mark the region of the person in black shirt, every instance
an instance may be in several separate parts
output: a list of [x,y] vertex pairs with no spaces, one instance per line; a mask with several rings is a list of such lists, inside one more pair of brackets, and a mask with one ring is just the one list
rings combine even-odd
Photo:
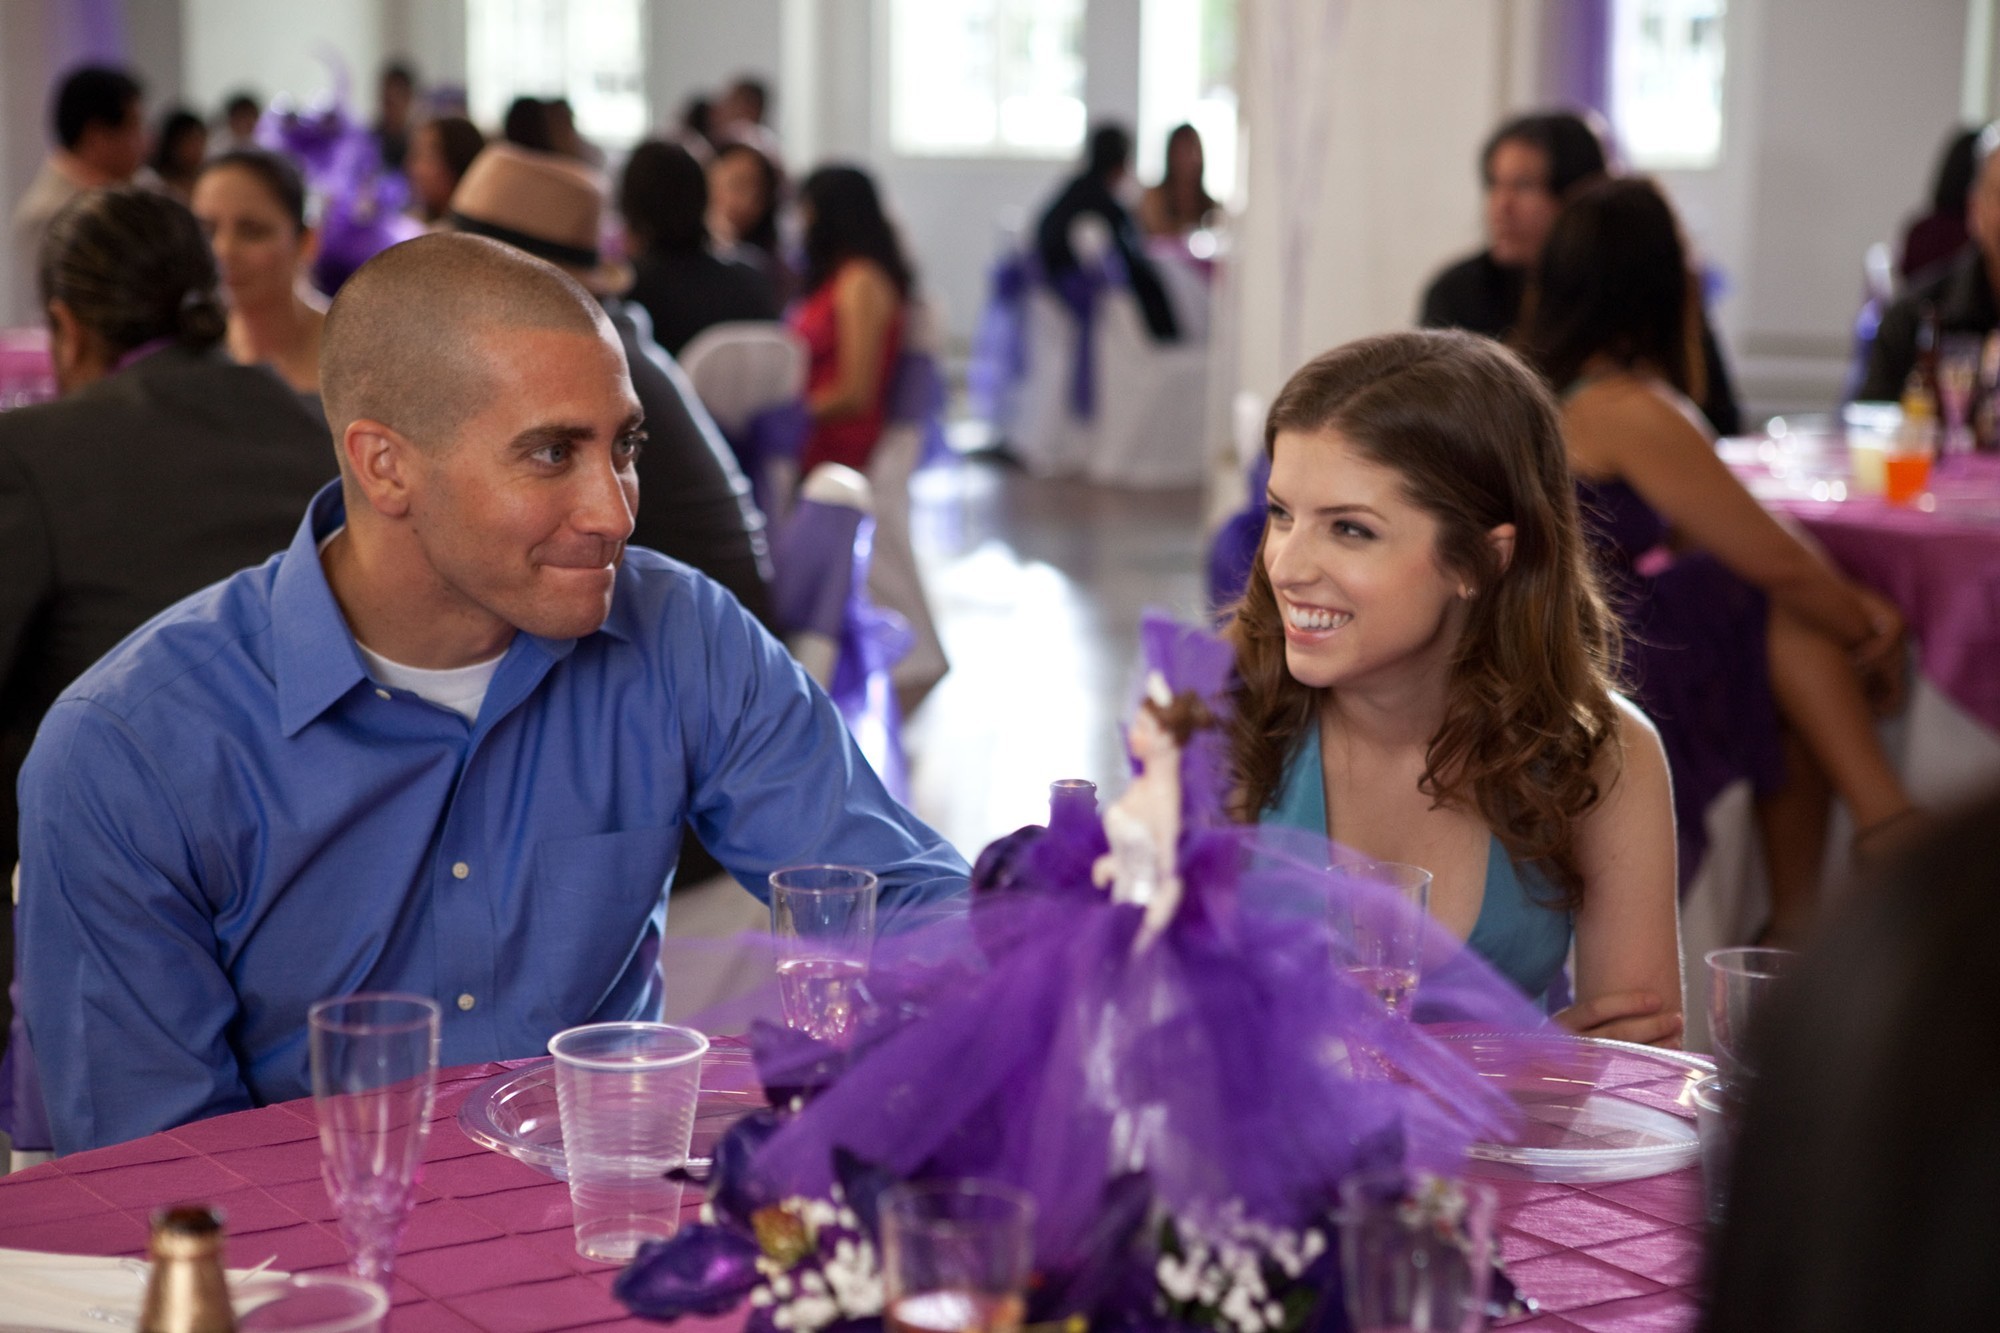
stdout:
[[1178,324],[1168,296],[1145,250],[1133,218],[1116,194],[1119,186],[1129,173],[1133,143],[1129,134],[1119,126],[1107,125],[1098,127],[1090,137],[1085,170],[1067,184],[1041,216],[1036,229],[1036,245],[1045,274],[1052,283],[1080,267],[1069,236],[1073,222],[1085,215],[1097,216],[1110,228],[1111,242],[1123,264],[1150,333],[1157,342],[1173,342],[1179,338]]
[[709,201],[706,174],[694,157],[681,145],[655,140],[639,144],[631,153],[621,180],[618,203],[635,250],[635,281],[626,295],[651,315],[655,339],[676,357],[693,337],[714,324],[737,320],[775,321],[780,313],[778,298],[767,277],[753,266],[714,254],[705,222]]
[[2000,275],[2000,159],[2000,129],[1989,127],[1979,139],[1980,162],[1966,208],[1967,228],[1972,242],[1950,259],[1919,275],[1911,288],[1885,311],[1870,350],[1867,372],[1857,398],[1864,400],[1896,400],[1916,360],[1919,329],[1926,306],[1935,312],[1938,333],[1984,335],[2000,327],[2000,299],[1996,299],[1995,275]]
[[[1607,159],[1600,135],[1582,116],[1568,112],[1545,112],[1521,116],[1503,123],[1487,140],[1480,155],[1488,248],[1443,269],[1424,292],[1418,322],[1422,327],[1461,328],[1503,341],[1511,337],[1518,322],[1531,270],[1567,196],[1580,185],[1607,173]],[[1700,327],[1707,390],[1700,406],[1718,436],[1741,431],[1741,415],[1719,347],[1704,312]]]

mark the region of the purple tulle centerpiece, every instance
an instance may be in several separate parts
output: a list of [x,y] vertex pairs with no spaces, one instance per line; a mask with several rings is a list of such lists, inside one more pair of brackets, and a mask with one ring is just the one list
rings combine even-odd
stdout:
[[[1048,826],[1013,833],[981,856],[971,912],[879,941],[868,982],[870,1005],[853,1045],[837,1051],[774,1028],[753,1035],[764,1086],[795,1107],[744,1127],[745,1141],[719,1153],[707,1223],[641,1252],[616,1289],[636,1312],[658,1318],[709,1309],[718,1292],[740,1293],[749,1255],[751,1328],[825,1328],[880,1316],[872,1218],[874,1194],[888,1181],[977,1177],[1025,1189],[1036,1202],[1030,1321],[1086,1317],[1095,1328],[1222,1327],[1257,1333],[1342,1327],[1332,1213],[1341,1179],[1368,1167],[1453,1174],[1472,1141],[1511,1136],[1517,1108],[1423,1025],[1393,1015],[1349,973],[1354,946],[1329,924],[1335,903],[1364,899],[1375,912],[1410,911],[1389,890],[1329,868],[1344,859],[1323,838],[1230,824],[1223,814],[1230,649],[1204,633],[1152,618],[1144,625],[1147,693],[1132,731],[1136,776],[1130,791],[1100,814],[1083,801],[1059,805]],[[1414,1003],[1423,1020],[1522,1031],[1544,1021],[1520,994],[1444,932],[1425,923],[1424,976]],[[685,1279],[713,1269],[712,1290]],[[781,1293],[812,1292],[806,1309]]]

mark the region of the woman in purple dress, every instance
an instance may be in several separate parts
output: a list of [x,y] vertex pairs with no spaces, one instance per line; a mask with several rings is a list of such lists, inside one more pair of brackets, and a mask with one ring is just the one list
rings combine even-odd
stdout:
[[1885,598],[1842,577],[1819,553],[1766,513],[1719,460],[1691,400],[1701,396],[1692,279],[1673,210],[1651,181],[1624,179],[1594,183],[1569,202],[1547,241],[1521,342],[1529,356],[1563,395],[1563,437],[1593,540],[1625,617],[1635,697],[1660,728],[1673,771],[1685,883],[1700,862],[1706,806],[1731,782],[1748,777],[1754,786],[1773,893],[1768,939],[1795,941],[1810,919],[1820,873],[1831,791],[1847,802],[1863,854],[1894,838],[1915,808],[1876,739],[1873,720],[1900,700],[1905,645],[1901,615]]

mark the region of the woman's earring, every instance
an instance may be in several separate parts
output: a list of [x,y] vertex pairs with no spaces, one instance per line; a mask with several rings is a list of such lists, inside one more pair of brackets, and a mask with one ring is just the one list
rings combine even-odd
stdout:
[[1471,600],[1475,598],[1477,594],[1477,590],[1467,585],[1461,585],[1459,592],[1459,596],[1465,600]]

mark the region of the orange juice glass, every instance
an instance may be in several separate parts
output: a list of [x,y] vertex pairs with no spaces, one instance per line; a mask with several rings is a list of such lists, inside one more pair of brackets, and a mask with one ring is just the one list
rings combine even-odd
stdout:
[[1891,504],[1907,505],[1925,490],[1929,481],[1931,458],[1927,451],[1891,454],[1885,461],[1885,485],[1886,497]]

